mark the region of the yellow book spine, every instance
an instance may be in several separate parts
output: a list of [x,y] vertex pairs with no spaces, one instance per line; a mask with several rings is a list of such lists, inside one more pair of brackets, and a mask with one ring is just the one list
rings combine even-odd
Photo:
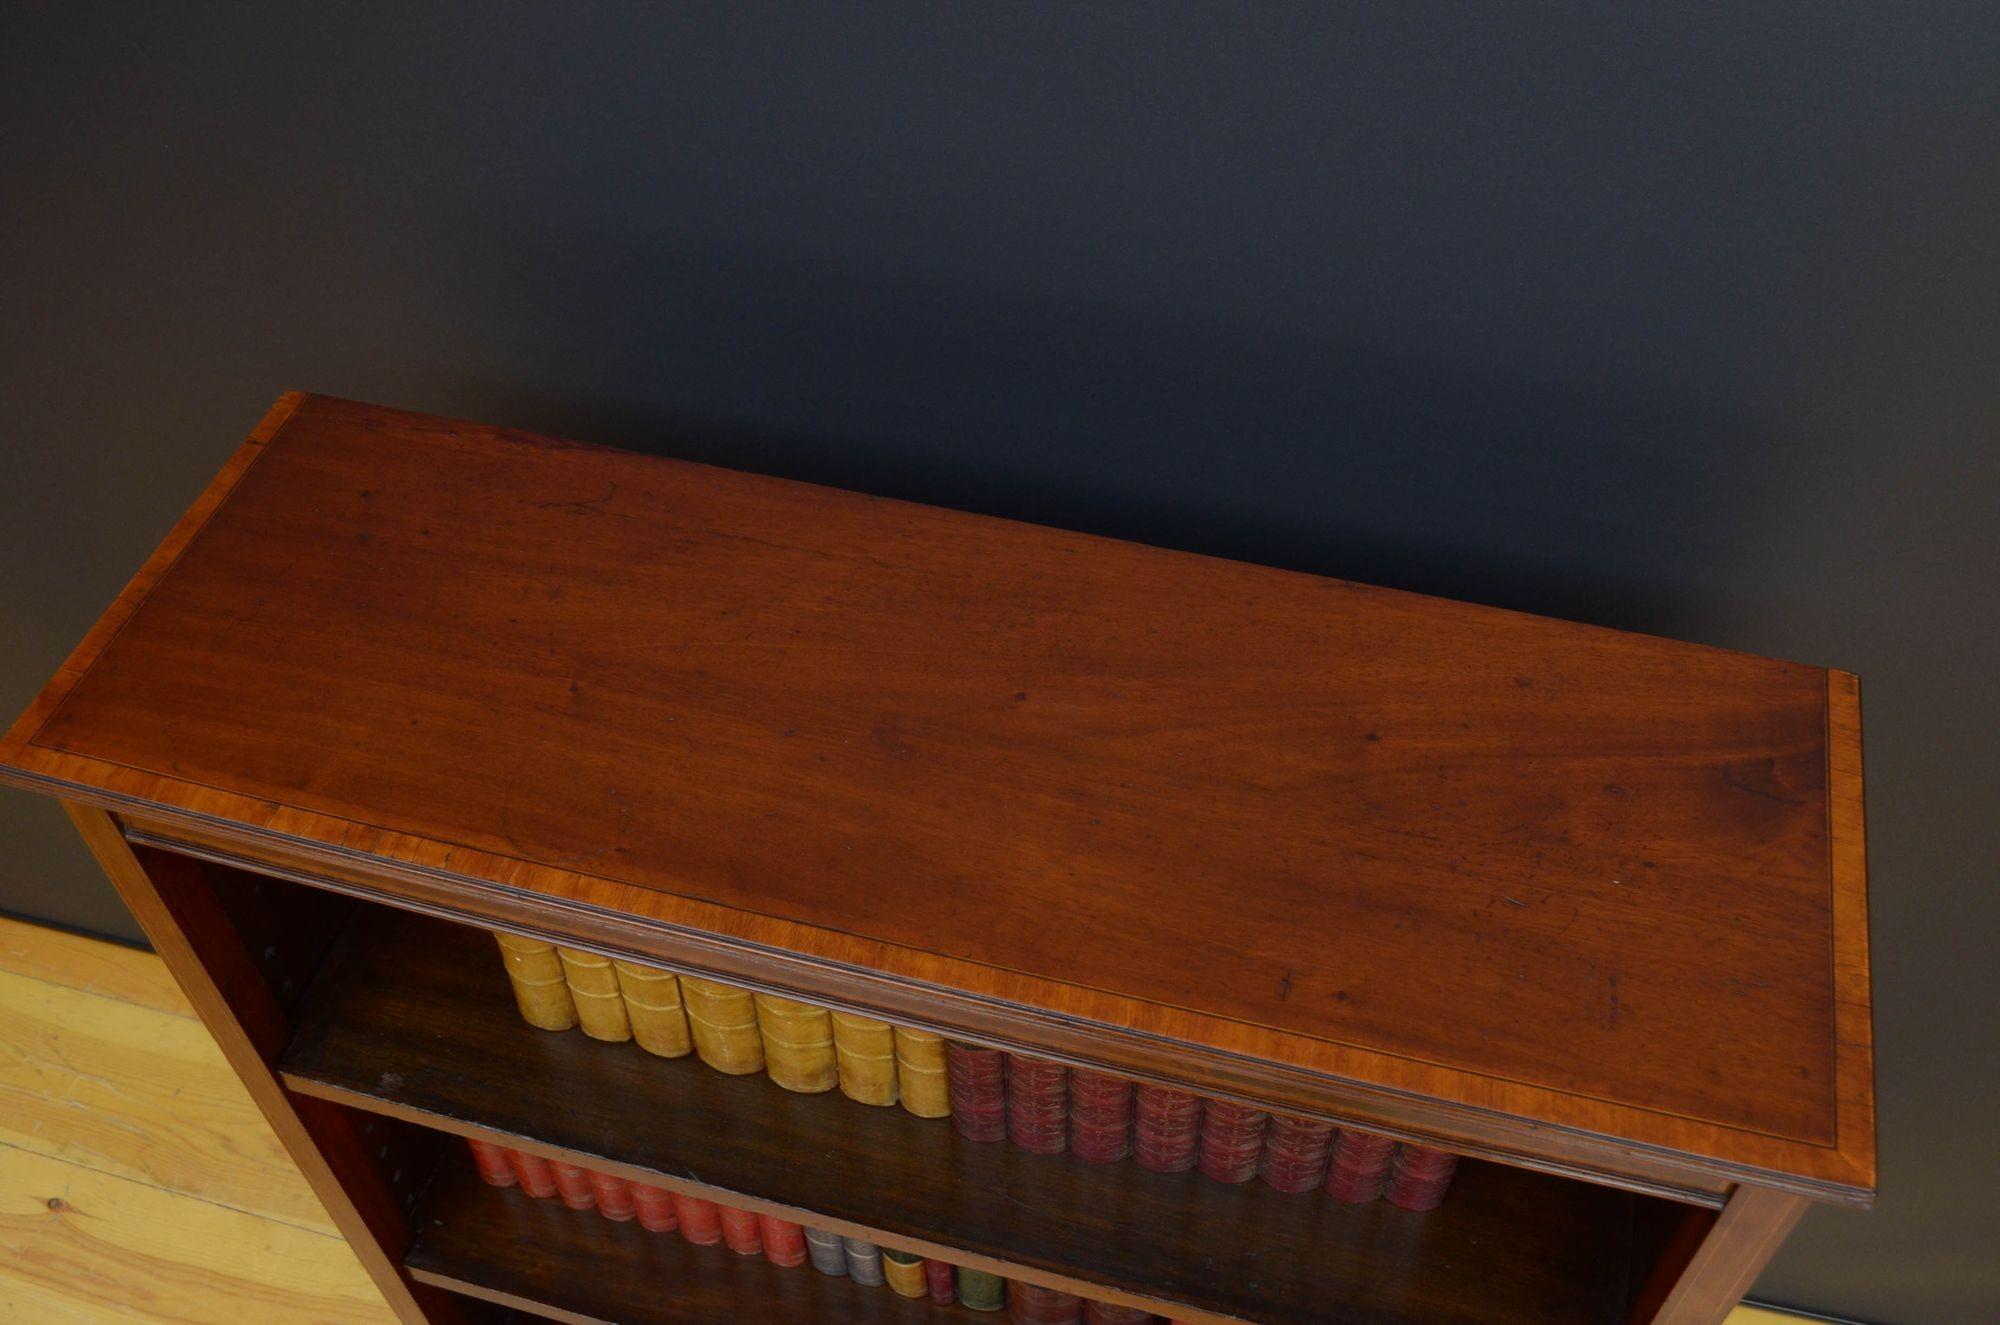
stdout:
[[754,999],[748,990],[690,975],[681,975],[680,982],[686,1014],[697,1056],[710,1067],[730,1075],[742,1075],[761,1071],[765,1063]]
[[898,1090],[893,1028],[886,1022],[836,1011],[832,1015],[833,1033],[837,1056],[839,1083],[842,1093],[862,1104],[888,1106],[897,1103]]
[[521,1016],[531,1025],[545,1030],[566,1030],[576,1025],[578,1018],[556,949],[552,944],[515,935],[494,932]]
[[758,992],[754,998],[767,1075],[775,1083],[788,1090],[804,1093],[821,1093],[834,1087],[838,1075],[834,1047],[834,1036],[828,1011],[815,1005]]
[[631,1030],[622,995],[610,959],[599,955],[565,947],[557,948],[580,1025],[587,1036],[604,1041],[624,1041],[631,1039]]
[[692,1051],[693,1043],[684,1009],[679,980],[676,973],[615,958],[613,963],[633,1037],[640,1047],[655,1055],[672,1058],[685,1056]]
[[930,1118],[946,1117],[950,1114],[949,1086],[945,1040],[940,1036],[930,1032],[896,1026],[894,1034],[897,1073],[902,1108],[916,1116]]
[[884,1249],[882,1256],[882,1267],[886,1282],[893,1292],[907,1298],[922,1298],[927,1294],[922,1258],[912,1253]]

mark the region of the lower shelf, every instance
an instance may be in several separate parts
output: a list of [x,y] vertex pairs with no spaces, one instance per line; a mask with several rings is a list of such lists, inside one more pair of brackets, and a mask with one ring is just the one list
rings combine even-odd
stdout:
[[[1444,1206],[1425,1214],[1282,1195],[1256,1182],[1230,1187],[1189,1174],[1152,1174],[1131,1163],[1096,1165],[960,1140],[947,1122],[782,1090],[761,1077],[724,1077],[691,1060],[659,1060],[632,1046],[534,1030],[519,1021],[489,934],[462,926],[370,907],[324,965],[302,1005],[282,1069],[291,1089],[465,1135],[479,1135],[620,1174],[747,1198],[922,1254],[960,1253],[1028,1279],[1104,1297],[1122,1293],[1267,1325],[1330,1321],[1546,1325],[1624,1320],[1632,1272],[1634,1208],[1670,1203],[1496,1164],[1466,1161]],[[503,1245],[535,1239],[538,1223],[510,1227]],[[538,1221],[568,1212],[528,1210],[519,1218]],[[563,1270],[561,1258],[546,1257],[550,1277]]]
[[631,1221],[620,1223],[481,1182],[469,1160],[455,1144],[412,1220],[417,1238],[404,1259],[405,1268],[420,1281],[552,1319],[594,1325],[700,1325],[780,1320],[823,1325],[954,1325],[999,1319],[961,1306],[942,1306],[819,1273],[808,1266],[778,1268],[762,1257],[736,1255],[723,1246],[693,1247],[675,1234],[650,1232]]
[[416,1210],[416,1241],[402,1262],[415,1279],[559,1321],[585,1321],[591,1325],[739,1325],[744,1321],[798,1321],[818,1325],[940,1325],[997,1319],[965,1307],[946,1307],[820,1273],[808,1265],[780,1267],[761,1257],[741,1257],[726,1247],[693,1247],[674,1233],[650,1233],[631,1221],[616,1224],[589,1211],[573,1211],[553,1199],[538,1201],[514,1187],[487,1187],[456,1144]]

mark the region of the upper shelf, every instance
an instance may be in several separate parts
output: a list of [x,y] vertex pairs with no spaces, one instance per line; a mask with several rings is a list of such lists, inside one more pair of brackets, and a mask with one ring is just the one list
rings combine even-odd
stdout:
[[118,810],[160,832],[444,909],[910,1016],[921,1009],[965,1029],[1273,1097],[1373,1096],[1446,1132],[1569,1152],[1581,1163],[1673,1165],[1852,1200],[1872,1189],[1874,1166],[1856,685],[1842,673],[333,400],[284,398],[0,746],[10,779]]

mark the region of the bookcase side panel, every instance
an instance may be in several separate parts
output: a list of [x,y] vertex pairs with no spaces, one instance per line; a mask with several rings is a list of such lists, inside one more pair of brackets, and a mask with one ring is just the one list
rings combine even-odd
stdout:
[[1736,1189],[1652,1319],[1652,1325],[1722,1325],[1809,1207],[1810,1201],[1794,1195],[1745,1186]]
[[252,1098],[397,1317],[408,1325],[468,1325],[456,1297],[407,1278],[398,1262],[412,1235],[399,1200],[368,1158],[370,1140],[361,1136],[351,1112],[323,1101],[295,1097],[285,1090],[272,1067],[287,1038],[286,1016],[196,861],[152,851],[142,863],[110,813],[67,801],[64,806],[85,843],[142,928]]

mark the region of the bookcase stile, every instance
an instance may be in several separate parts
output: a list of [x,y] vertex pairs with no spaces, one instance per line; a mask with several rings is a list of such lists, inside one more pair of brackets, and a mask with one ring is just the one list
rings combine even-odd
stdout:
[[[908,1257],[1004,1276],[1022,1293],[1212,1325],[1363,1321],[1719,1323],[1814,1200],[1867,1205],[1875,1179],[1858,689],[1852,676],[295,394],[276,405],[0,746],[0,779],[58,798],[401,1320],[460,1323],[509,1316],[663,1325],[727,1318],[945,1325],[980,1313],[686,1245],[481,1182],[466,1139],[602,1180],[807,1228]],[[1060,1114],[1072,1074],[1107,1101],[1125,1080],[1199,1106],[1201,1173],[1066,1152]],[[893,1027],[949,1038],[951,1062],[1007,1064],[1008,1144],[982,1144],[939,1104],[904,1111],[890,1088]],[[716,980],[751,1073],[674,1038],[679,1006],[629,1044],[631,998],[672,975],[676,1001]],[[523,1022],[493,935],[515,935],[591,1014]],[[1334,1196],[1330,1126],[1439,1186]],[[1281,1183],[1266,1113],[1303,1147]]]
[[90,805],[64,801],[64,808],[98,865],[124,901],[269,1124],[396,1315],[408,1325],[465,1325],[471,1318],[460,1302],[408,1277],[400,1263],[410,1238],[407,1208],[369,1157],[371,1143],[357,1133],[351,1114],[339,1107],[287,1091],[276,1075],[275,1062],[288,1037],[284,1017],[235,926],[222,911],[196,860],[154,852],[142,863],[111,814]]

